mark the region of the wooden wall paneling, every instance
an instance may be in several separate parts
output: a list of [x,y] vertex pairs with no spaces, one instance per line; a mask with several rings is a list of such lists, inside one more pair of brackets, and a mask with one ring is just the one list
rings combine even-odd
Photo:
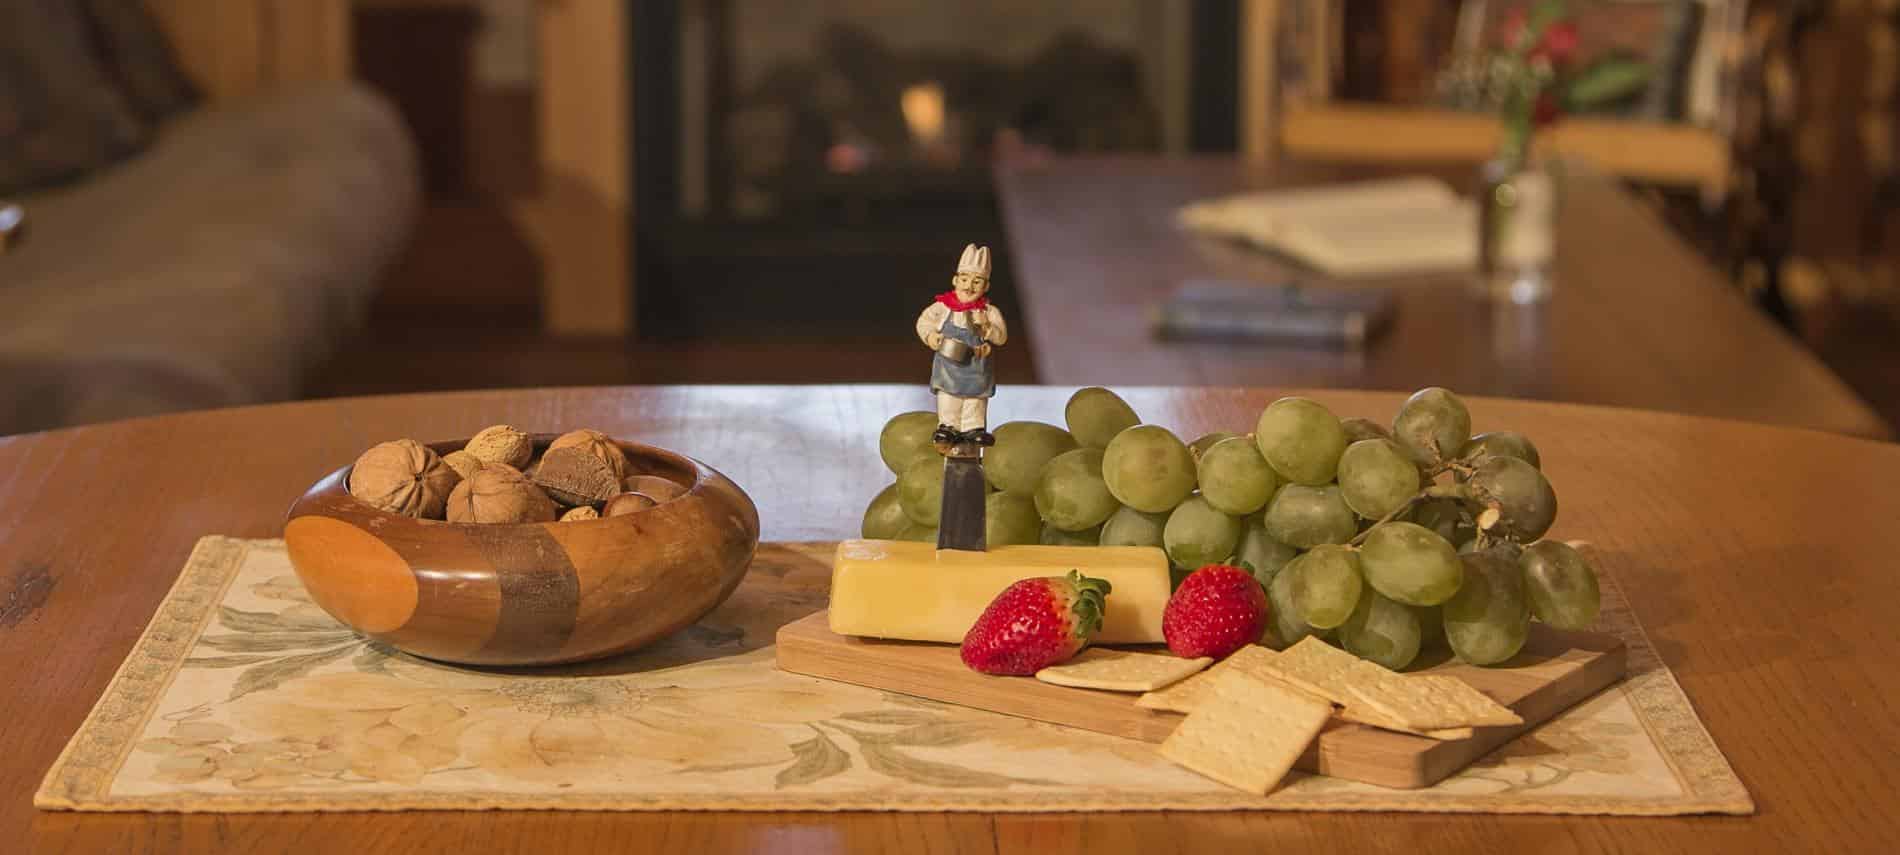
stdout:
[[262,85],[261,5],[253,0],[147,0],[148,6],[170,37],[181,66],[212,101],[243,97],[255,93]]
[[548,2],[537,4],[538,80],[538,127],[542,174],[541,196],[520,205],[516,213],[542,250],[544,275],[542,284],[543,326],[558,335],[625,336],[633,332],[633,291],[630,242],[632,203],[630,87],[633,81],[629,45],[629,4],[609,2]]
[[346,0],[268,0],[263,35],[272,52],[267,58],[272,82],[278,84],[345,79],[352,74],[352,4]]
[[350,0],[145,0],[147,7],[169,37],[180,65],[213,102],[250,96],[287,83],[343,79],[350,75]]
[[1279,80],[1277,70],[1279,27],[1281,15],[1280,0],[1243,0],[1241,11],[1239,81],[1237,89],[1241,102],[1238,110],[1241,154],[1249,161],[1264,161],[1275,148],[1276,120],[1280,105]]

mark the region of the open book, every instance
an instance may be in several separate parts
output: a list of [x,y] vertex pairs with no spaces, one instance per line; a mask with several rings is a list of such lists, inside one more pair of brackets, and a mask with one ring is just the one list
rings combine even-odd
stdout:
[[1477,250],[1477,210],[1473,201],[1460,196],[1441,180],[1425,177],[1406,177],[1344,184],[1249,193],[1198,202],[1183,207],[1177,214],[1178,222],[1189,231],[1243,241],[1292,258],[1332,276],[1341,278],[1470,269],[1475,265]]

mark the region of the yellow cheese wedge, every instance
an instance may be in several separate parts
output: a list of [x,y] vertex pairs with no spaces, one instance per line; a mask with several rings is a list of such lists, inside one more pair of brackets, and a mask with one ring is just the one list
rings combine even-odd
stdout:
[[1064,575],[1072,569],[1111,582],[1103,625],[1095,641],[1103,643],[1161,643],[1162,614],[1170,594],[1169,564],[1162,550],[1151,547],[1005,546],[982,552],[937,549],[932,544],[906,541],[852,540],[840,543],[834,563],[829,617],[830,629],[839,634],[910,640],[960,643],[975,620],[1001,591],[1019,579]]

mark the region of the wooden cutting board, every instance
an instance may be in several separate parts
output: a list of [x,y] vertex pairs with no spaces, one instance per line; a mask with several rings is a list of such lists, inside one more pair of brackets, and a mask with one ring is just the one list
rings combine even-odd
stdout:
[[[1470,739],[1441,741],[1334,720],[1299,761],[1299,769],[1388,787],[1409,789],[1429,786],[1461,769],[1498,746],[1617,681],[1624,673],[1627,652],[1619,639],[1601,633],[1565,632],[1534,623],[1523,651],[1503,667],[1483,668],[1447,661],[1422,671],[1459,677],[1517,712],[1526,723],[1508,727],[1478,727]],[[1136,707],[1137,694],[1059,687],[1030,678],[996,677],[975,673],[964,666],[954,645],[869,639],[836,635],[829,630],[827,613],[822,611],[782,627],[777,636],[777,662],[783,670],[1148,742],[1162,742],[1184,716]]]

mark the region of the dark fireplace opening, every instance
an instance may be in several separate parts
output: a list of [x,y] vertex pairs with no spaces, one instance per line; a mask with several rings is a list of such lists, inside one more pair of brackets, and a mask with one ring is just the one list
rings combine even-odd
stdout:
[[1155,3],[1144,0],[1057,0],[1033,5],[991,0],[936,5],[912,0],[831,0],[790,4],[767,0],[645,0],[634,5],[636,301],[641,335],[656,338],[795,335],[880,336],[906,334],[907,318],[946,286],[966,242],[987,243],[995,252],[995,299],[1014,306],[1013,277],[991,182],[995,164],[1072,153],[1176,153],[1233,150],[1237,0]]

